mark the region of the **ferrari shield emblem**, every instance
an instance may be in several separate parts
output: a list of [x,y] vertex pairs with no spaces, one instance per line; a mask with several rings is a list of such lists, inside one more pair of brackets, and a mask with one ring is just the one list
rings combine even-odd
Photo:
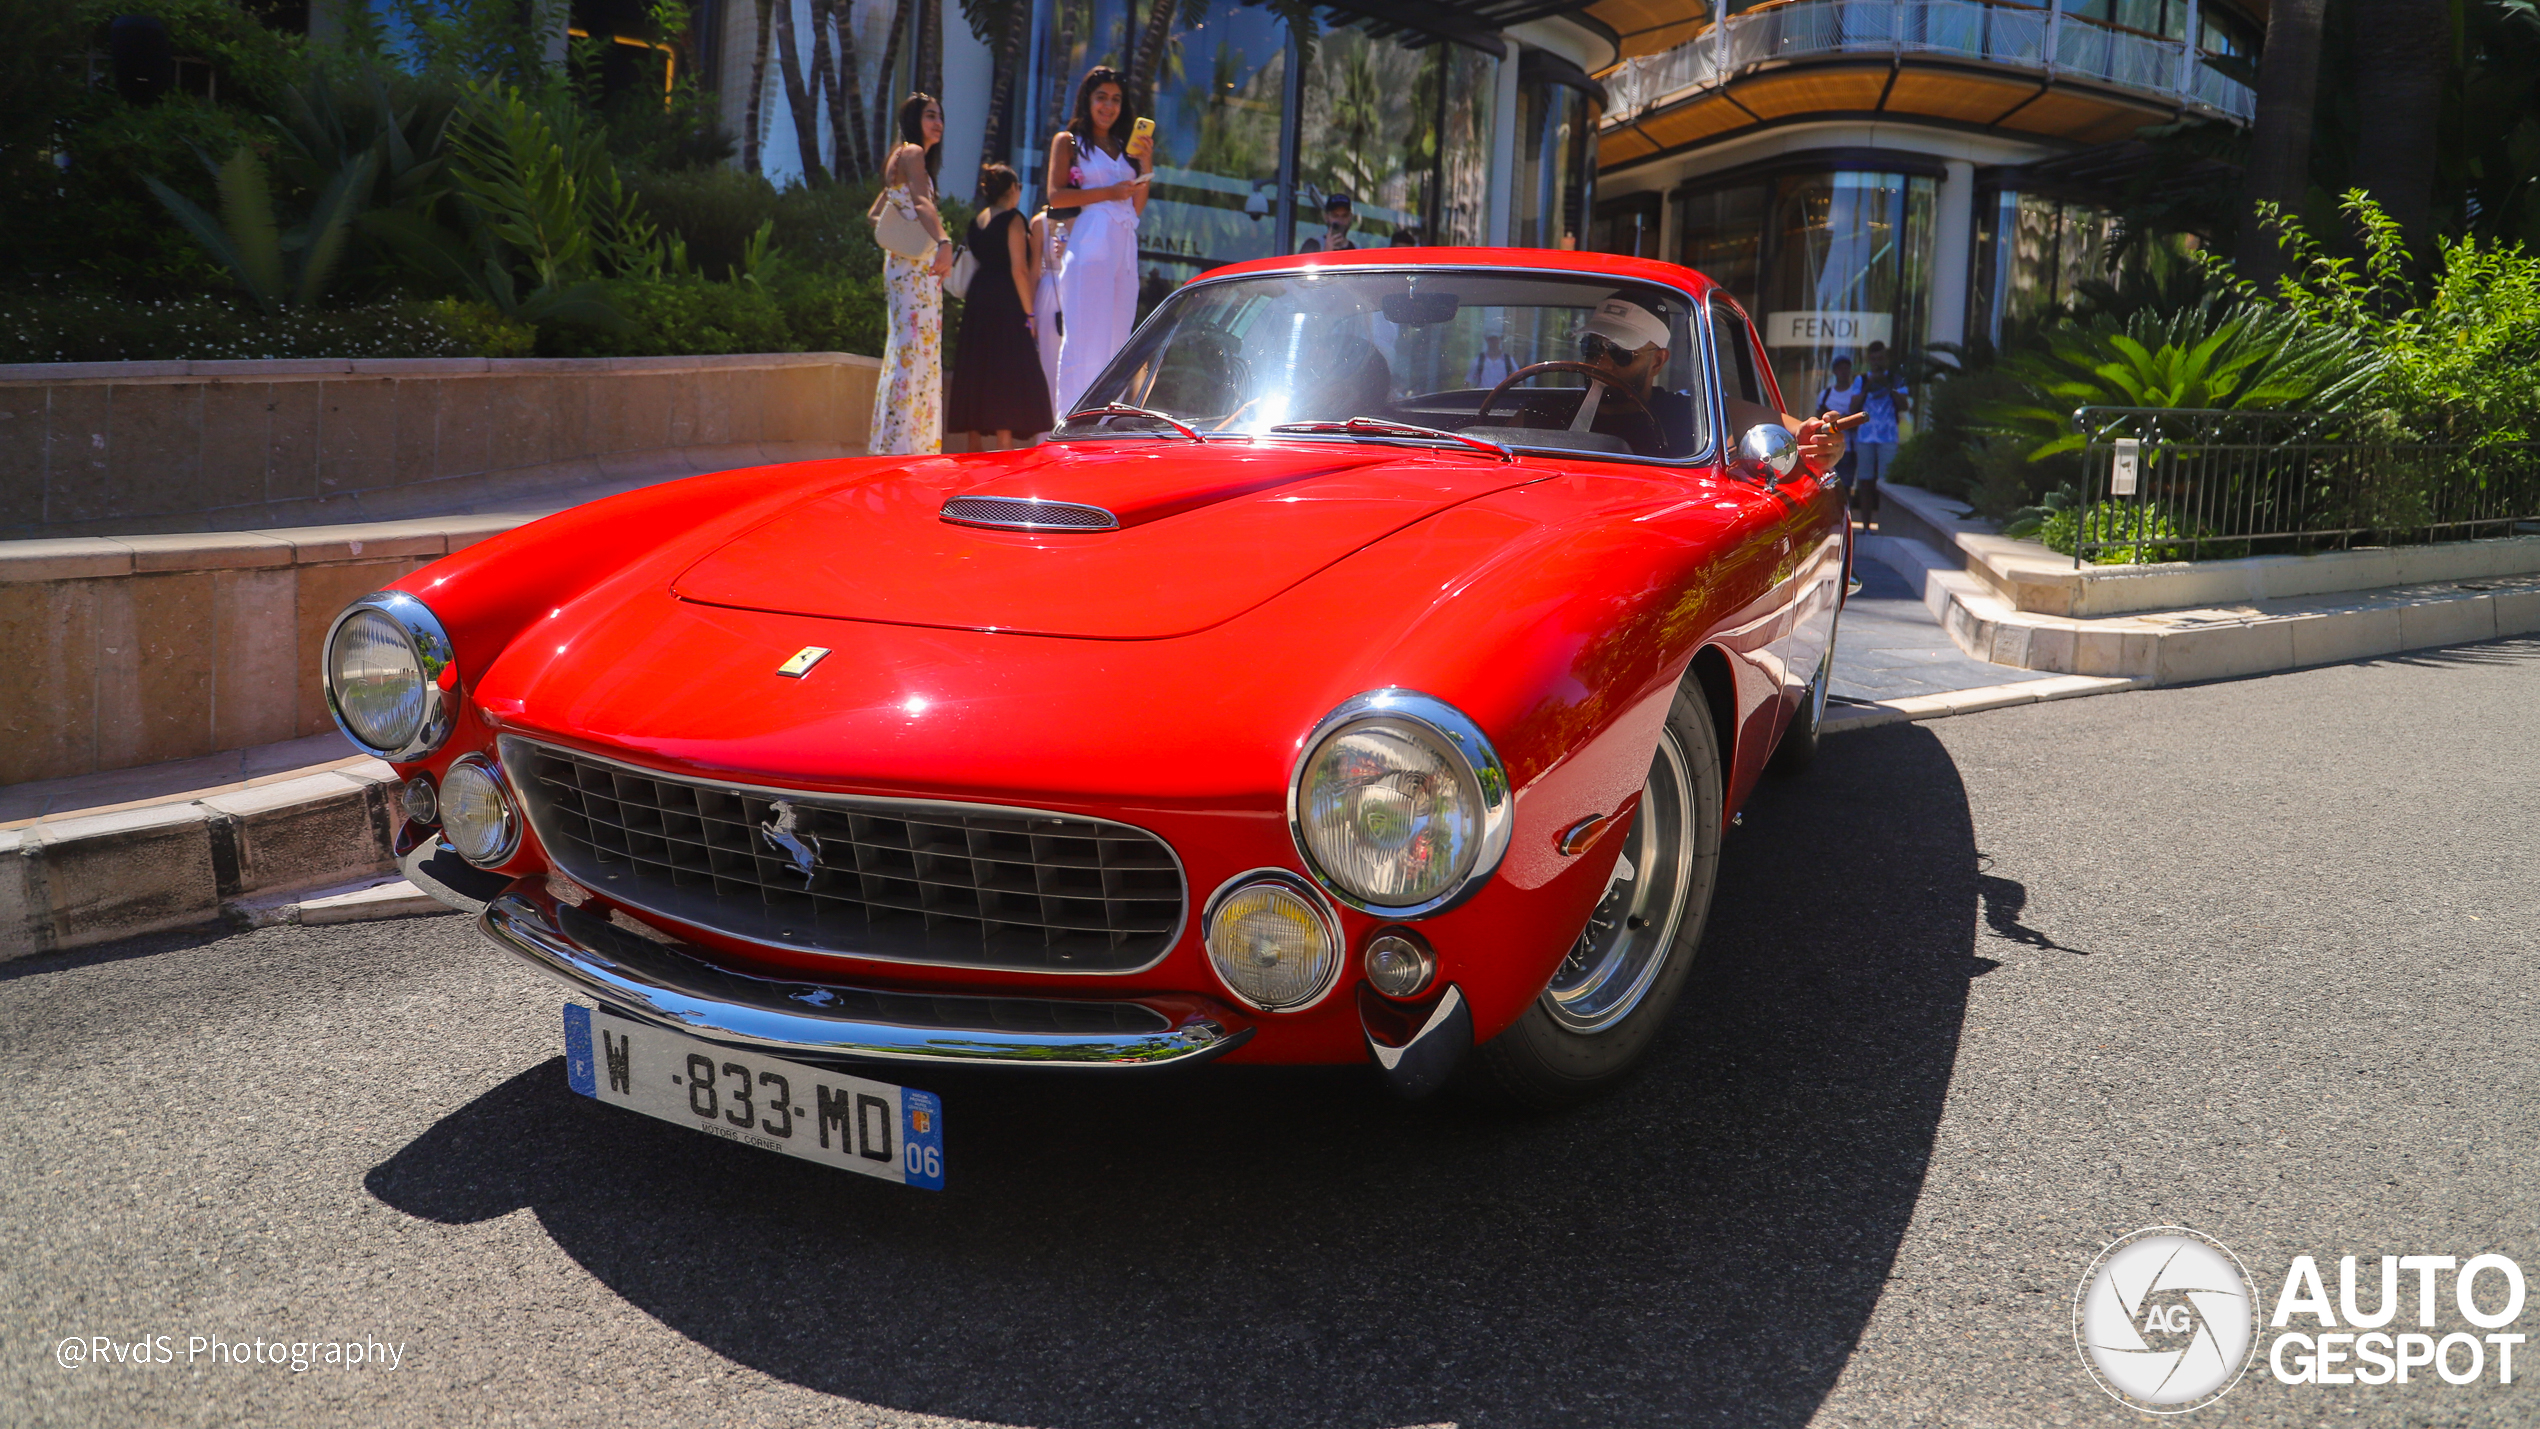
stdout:
[[831,652],[827,647],[805,646],[796,652],[778,667],[777,672],[781,677],[801,678]]

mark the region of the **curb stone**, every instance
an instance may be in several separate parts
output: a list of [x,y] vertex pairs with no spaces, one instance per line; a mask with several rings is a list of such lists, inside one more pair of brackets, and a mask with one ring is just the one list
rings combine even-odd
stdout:
[[207,798],[63,818],[0,831],[0,961],[97,944],[150,932],[198,925],[219,918],[224,905],[274,890],[317,887],[340,893],[348,880],[375,879],[392,870],[394,774],[385,763],[369,761]]
[[1829,708],[1821,719],[1821,735],[1867,729],[1899,722],[1918,722],[2021,705],[2112,693],[2144,687],[2149,682],[2123,677],[2062,676],[1884,701],[1851,703],[1841,710]]

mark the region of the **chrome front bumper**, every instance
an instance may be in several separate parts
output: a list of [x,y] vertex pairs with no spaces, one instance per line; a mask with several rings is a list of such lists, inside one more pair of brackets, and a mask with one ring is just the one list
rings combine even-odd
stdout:
[[484,934],[574,990],[631,1017],[703,1038],[786,1056],[898,1062],[1081,1068],[1145,1068],[1203,1062],[1244,1043],[1255,1029],[1231,1026],[1222,1010],[1199,998],[1169,995],[1107,1001],[939,995],[787,981],[740,973],[714,965],[691,948],[555,902],[526,881],[490,899],[477,921]]

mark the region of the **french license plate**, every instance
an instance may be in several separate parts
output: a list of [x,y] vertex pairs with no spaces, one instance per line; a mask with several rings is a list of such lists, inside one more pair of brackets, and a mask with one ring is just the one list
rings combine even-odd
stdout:
[[564,1005],[568,1081],[576,1093],[724,1138],[915,1187],[938,1190],[943,1188],[943,1108],[935,1095],[759,1054],[734,1050],[580,1005]]

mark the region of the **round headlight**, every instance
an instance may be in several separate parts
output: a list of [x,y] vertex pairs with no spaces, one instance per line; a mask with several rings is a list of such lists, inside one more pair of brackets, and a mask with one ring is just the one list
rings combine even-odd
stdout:
[[1331,985],[1339,965],[1339,938],[1318,900],[1291,875],[1266,871],[1245,876],[1213,897],[1206,914],[1204,940],[1212,965],[1228,989],[1248,1004],[1266,1011],[1292,1010],[1316,1002]]
[[411,742],[423,724],[425,682],[419,658],[392,621],[374,610],[360,610],[352,614],[337,630],[331,651],[330,672],[339,712],[357,739],[376,749],[398,749]]
[[1322,880],[1346,902],[1365,911],[1413,917],[1442,910],[1470,895],[1495,867],[1509,835],[1506,773],[1476,724],[1442,702],[1405,691],[1387,690],[1357,697],[1326,718],[1309,739],[1290,794],[1290,814],[1299,849]]
[[329,708],[346,735],[373,755],[396,761],[416,759],[440,747],[453,724],[442,680],[452,660],[449,639],[433,614],[412,596],[389,590],[364,597],[338,616],[327,637],[323,675]]
[[510,800],[493,768],[479,756],[469,755],[452,764],[438,790],[443,836],[466,860],[482,866],[498,863],[508,857],[517,843],[518,821]]

